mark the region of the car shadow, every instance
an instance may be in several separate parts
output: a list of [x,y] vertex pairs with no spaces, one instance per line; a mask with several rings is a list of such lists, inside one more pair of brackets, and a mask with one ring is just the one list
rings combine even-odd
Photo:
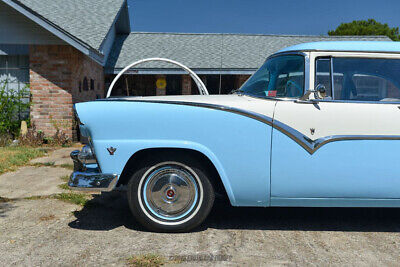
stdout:
[[[209,228],[218,229],[272,230],[299,231],[338,231],[361,232],[400,232],[400,210],[395,208],[276,208],[266,208],[232,207],[226,200],[216,200],[215,204],[210,214],[204,223],[194,231],[203,231]],[[111,192],[97,195],[84,206],[82,210],[74,212],[75,220],[69,223],[69,227],[85,230],[110,230],[118,227],[123,226],[129,229],[140,231],[146,231],[146,229],[136,222],[129,209],[129,206],[124,192]]]
[[15,208],[15,201],[11,200],[12,199],[5,198],[0,196],[0,218],[2,218],[6,217],[8,212]]

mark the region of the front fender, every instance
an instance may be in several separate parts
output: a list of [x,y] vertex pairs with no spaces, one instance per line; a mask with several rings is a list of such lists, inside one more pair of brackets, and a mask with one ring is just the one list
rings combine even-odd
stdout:
[[[270,199],[270,168],[271,126],[252,118],[225,111],[193,106],[155,103],[135,102],[100,101],[78,104],[77,111],[86,131],[91,137],[95,153],[102,172],[120,174],[128,161],[135,153],[144,149],[157,148],[179,148],[195,150],[205,155],[213,163],[221,178],[232,205],[239,206],[268,206]],[[112,156],[106,149],[112,147],[117,149]]]
[[95,151],[101,150],[101,148],[112,146],[112,147],[117,148],[118,153],[113,154],[113,160],[101,160],[104,158],[109,158],[108,155],[100,155],[101,153],[97,152],[98,157],[101,162],[101,167],[103,172],[112,171],[118,169],[120,174],[126,165],[131,156],[140,151],[153,148],[173,148],[190,149],[201,153],[207,157],[214,165],[222,181],[231,203],[236,203],[229,179],[227,177],[225,170],[223,166],[215,154],[208,148],[201,144],[189,141],[177,140],[109,140],[111,141],[101,140],[103,141],[94,142]]

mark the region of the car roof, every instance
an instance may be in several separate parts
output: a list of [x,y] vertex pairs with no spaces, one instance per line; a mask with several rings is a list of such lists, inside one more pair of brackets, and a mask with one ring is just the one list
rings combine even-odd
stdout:
[[325,41],[321,42],[316,42],[304,43],[288,47],[280,50],[278,53],[284,52],[297,51],[338,51],[361,52],[387,52],[400,53],[400,42],[386,41]]

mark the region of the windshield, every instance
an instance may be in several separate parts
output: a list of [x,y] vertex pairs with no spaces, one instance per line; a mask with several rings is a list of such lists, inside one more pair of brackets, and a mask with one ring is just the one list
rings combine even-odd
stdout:
[[271,58],[266,61],[259,70],[246,81],[238,91],[241,93],[254,96],[267,97],[285,97],[294,98],[301,97],[304,92],[304,57],[300,55],[285,55]]

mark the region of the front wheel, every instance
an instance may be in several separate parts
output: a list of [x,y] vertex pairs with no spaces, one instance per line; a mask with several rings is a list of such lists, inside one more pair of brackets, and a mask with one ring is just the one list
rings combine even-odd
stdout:
[[141,168],[136,172],[132,176],[128,186],[128,199],[131,210],[136,219],[144,226],[150,230],[160,232],[183,232],[188,231],[201,224],[210,212],[214,201],[214,191],[204,169],[201,165],[194,157],[172,156],[165,156],[145,162]]

